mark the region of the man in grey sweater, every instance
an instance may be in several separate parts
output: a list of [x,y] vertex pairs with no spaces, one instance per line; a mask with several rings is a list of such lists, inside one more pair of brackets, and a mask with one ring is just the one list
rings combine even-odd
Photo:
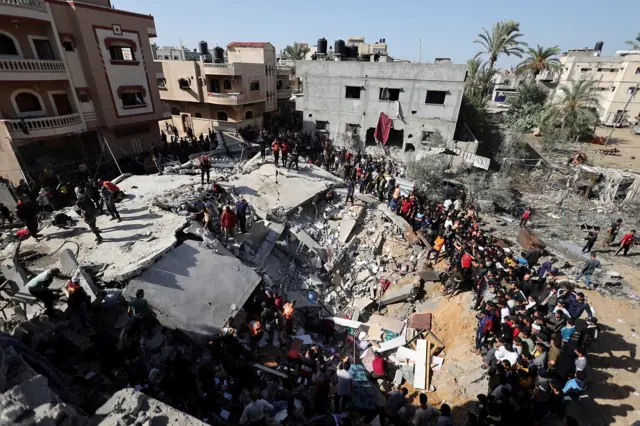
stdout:
[[582,268],[580,272],[576,277],[576,280],[578,280],[583,276],[584,276],[587,289],[591,289],[591,277],[595,270],[601,266],[601,262],[596,259],[596,254],[592,253],[589,260],[586,261]]

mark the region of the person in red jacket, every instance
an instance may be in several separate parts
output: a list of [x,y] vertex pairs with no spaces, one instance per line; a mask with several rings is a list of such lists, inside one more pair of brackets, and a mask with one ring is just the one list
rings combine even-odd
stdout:
[[237,218],[235,214],[229,206],[225,206],[221,215],[220,219],[221,227],[223,231],[226,238],[230,238],[234,237],[235,233],[235,229],[237,224]]
[[615,254],[616,256],[621,252],[619,251],[623,251],[623,256],[626,256],[629,250],[633,244],[634,243],[635,235],[636,230],[631,230],[631,231],[623,236],[620,242],[620,246],[616,252]]
[[283,167],[286,167],[287,157],[288,159],[289,148],[287,143],[285,142],[287,141],[283,141],[280,145],[281,156],[282,162]]

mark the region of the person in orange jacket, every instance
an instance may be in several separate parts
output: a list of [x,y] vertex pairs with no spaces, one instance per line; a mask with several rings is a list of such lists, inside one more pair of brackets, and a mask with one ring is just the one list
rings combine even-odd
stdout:
[[283,308],[283,315],[286,321],[286,325],[287,333],[291,333],[293,329],[293,313],[294,315],[296,301],[292,299],[292,301],[285,304]]
[[277,139],[273,142],[272,147],[272,151],[274,158],[274,163],[276,167],[278,167],[278,163],[280,151],[280,144],[278,140]]
[[235,233],[235,229],[237,224],[237,219],[236,215],[229,206],[225,206],[222,213],[220,217],[220,224],[223,230],[224,234],[226,238],[234,237]]
[[427,256],[427,260],[428,262],[432,253],[435,253],[434,264],[438,262],[439,255],[444,245],[445,241],[445,239],[443,235],[438,235],[435,240],[432,248],[428,251]]

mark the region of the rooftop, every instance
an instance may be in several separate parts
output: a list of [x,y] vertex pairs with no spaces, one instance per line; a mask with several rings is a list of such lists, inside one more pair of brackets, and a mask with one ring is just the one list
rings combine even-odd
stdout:
[[268,42],[241,42],[235,41],[228,44],[227,47],[235,47],[256,48],[262,48],[268,44],[270,43]]

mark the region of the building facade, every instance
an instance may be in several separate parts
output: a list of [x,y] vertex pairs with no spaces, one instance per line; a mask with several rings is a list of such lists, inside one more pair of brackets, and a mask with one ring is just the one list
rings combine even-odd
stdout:
[[276,66],[275,48],[268,42],[232,42],[227,47],[226,56],[228,61],[223,63],[210,63],[199,61],[159,61],[163,71],[163,78],[159,81],[161,98],[165,105],[171,112],[172,118],[159,123],[162,129],[168,124],[174,125],[180,133],[186,133],[188,128],[193,129],[194,134],[206,133],[211,128],[240,128],[252,125],[262,125],[265,114],[277,113],[279,99],[292,96],[288,75],[292,72],[290,67]]
[[115,156],[120,158],[147,150],[150,142],[160,138],[156,123],[165,115],[157,87],[157,79],[162,70],[153,62],[149,39],[157,36],[153,17],[111,8],[110,0],[97,0],[78,2],[55,0],[0,0],[0,175],[14,182],[24,178],[38,179],[46,168],[59,175],[77,169],[80,164],[91,166],[101,161],[105,139],[109,143]]
[[[596,50],[586,49],[568,51],[560,59],[562,67],[561,73],[555,77],[559,88],[569,85],[574,81],[581,80],[591,80],[595,81],[598,96],[600,100],[599,111],[600,122],[605,125],[626,125],[640,122],[640,95],[637,94],[640,83],[640,51],[618,51],[615,56],[594,56]],[[556,90],[555,97],[561,96],[560,90]]]
[[303,94],[296,98],[296,110],[302,112],[304,131],[322,133],[339,145],[349,145],[355,148],[377,144],[373,135],[381,113],[385,114],[393,120],[393,125],[387,145],[397,147],[407,151],[428,147],[436,132],[441,133],[445,141],[452,142],[461,105],[467,69],[465,65],[386,62],[328,61],[296,61],[296,76],[302,80]]

